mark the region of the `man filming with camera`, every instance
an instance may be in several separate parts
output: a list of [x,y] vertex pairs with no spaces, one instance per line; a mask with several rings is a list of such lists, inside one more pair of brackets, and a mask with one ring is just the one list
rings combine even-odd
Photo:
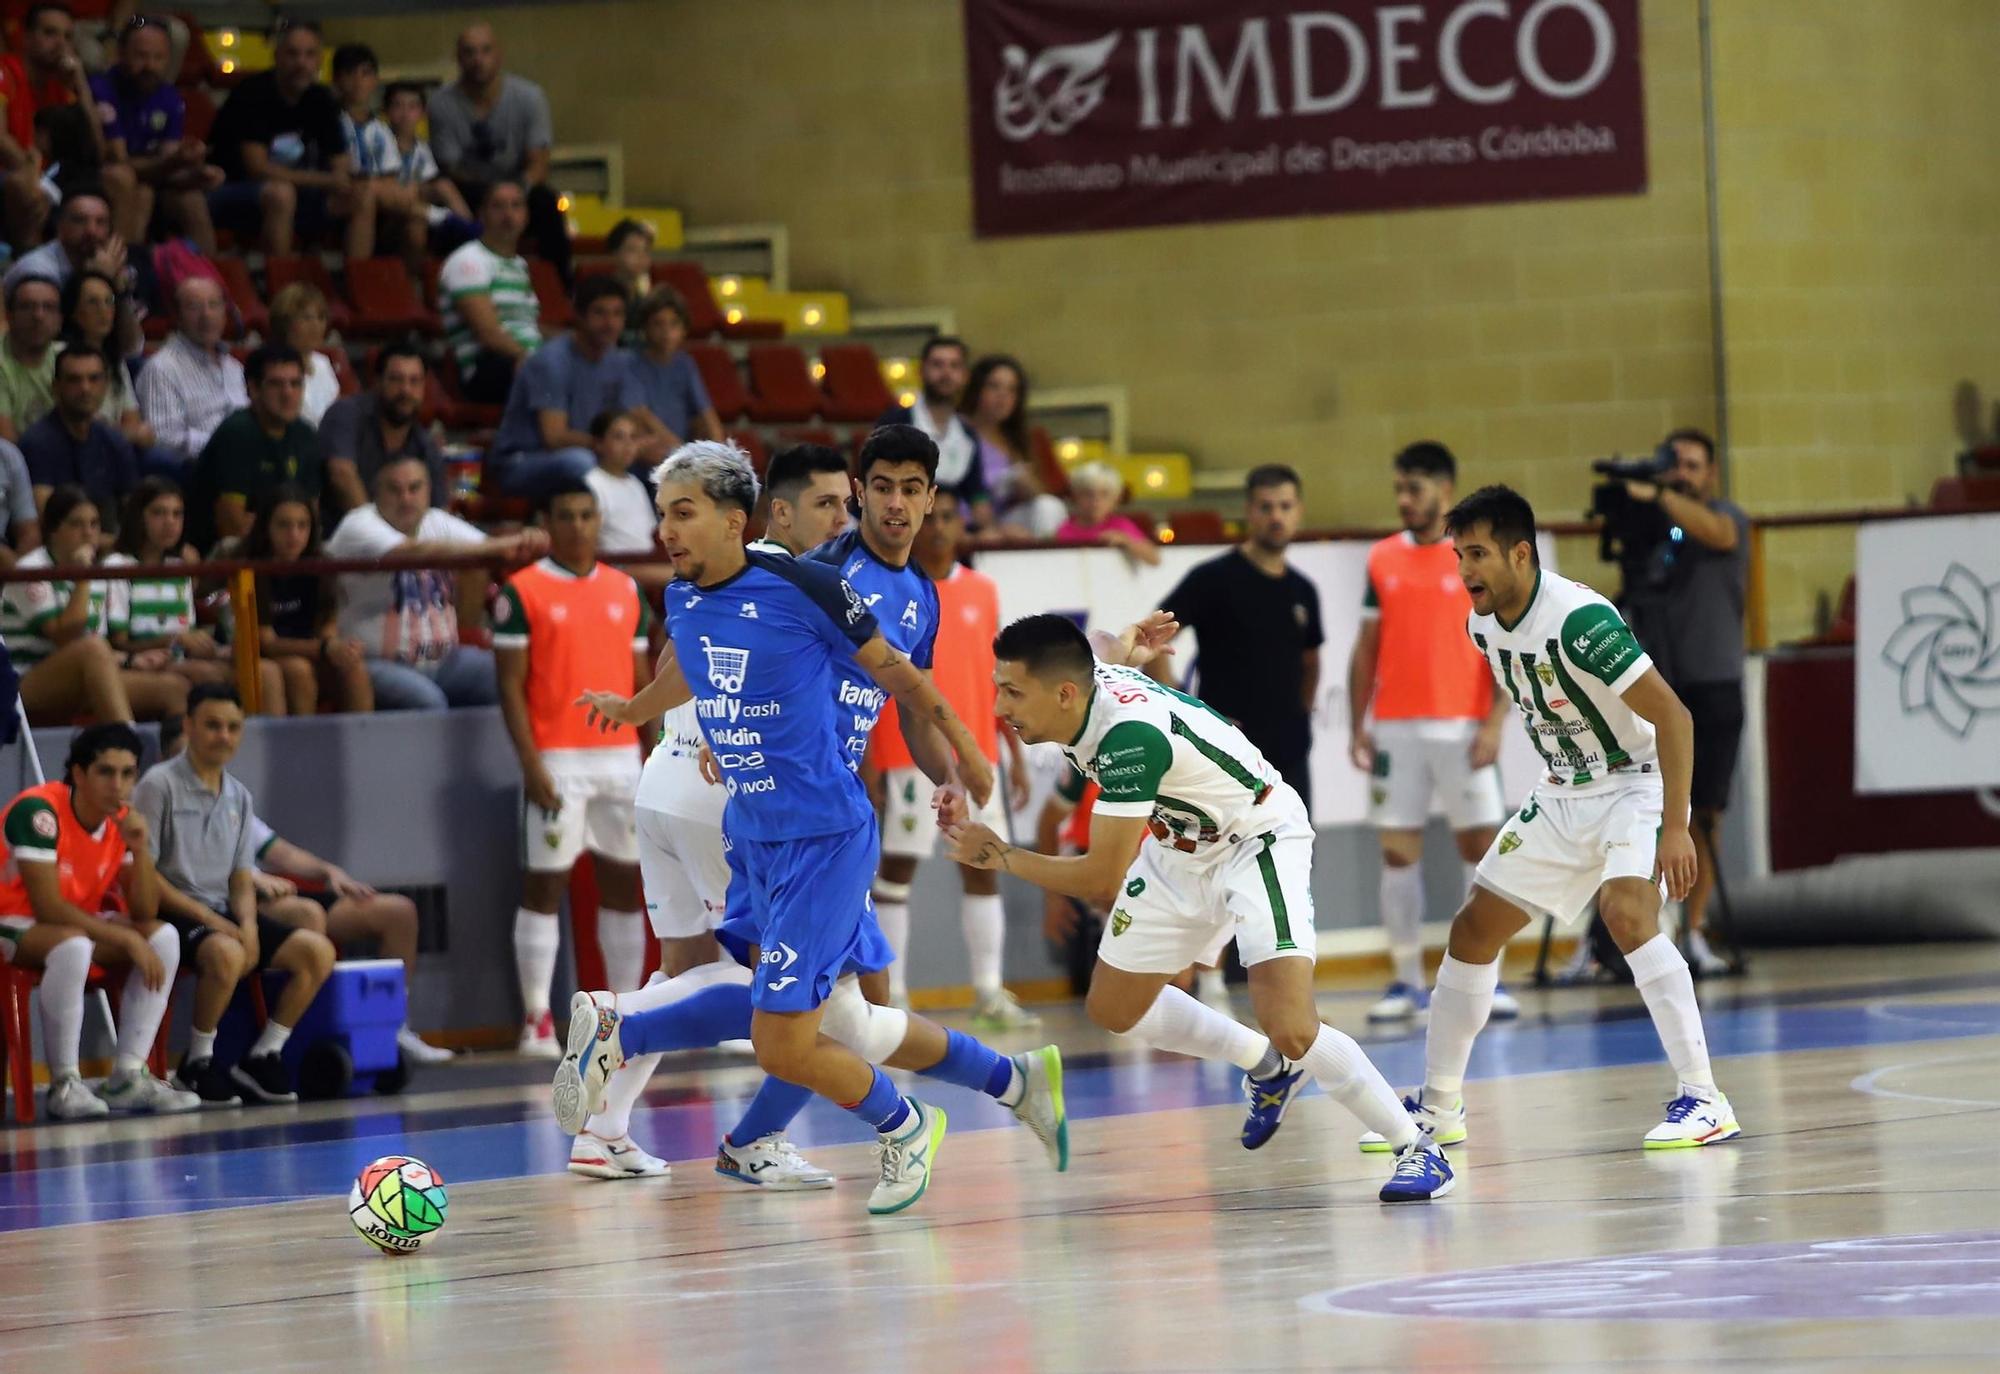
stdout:
[[1743,726],[1744,622],[1750,540],[1749,519],[1739,507],[1720,496],[1720,472],[1713,439],[1698,429],[1676,429],[1662,444],[1661,459],[1671,450],[1672,461],[1657,481],[1625,480],[1625,492],[1634,505],[1656,507],[1667,542],[1651,561],[1657,572],[1646,587],[1626,586],[1626,611],[1638,639],[1694,718],[1693,829],[1700,860],[1699,875],[1685,902],[1689,961],[1700,975],[1730,972],[1730,966],[1711,951],[1703,933],[1703,919],[1715,882],[1719,817],[1727,805]]

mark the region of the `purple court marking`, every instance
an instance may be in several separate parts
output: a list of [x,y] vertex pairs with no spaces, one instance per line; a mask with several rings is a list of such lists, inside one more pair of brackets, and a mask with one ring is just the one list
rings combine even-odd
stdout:
[[1703,1320],[1752,1322],[1886,1318],[2000,1318],[2000,1231],[1989,1230],[1810,1241],[1558,1261],[1372,1282],[1301,1297],[1299,1307],[1312,1313],[1502,1320]]

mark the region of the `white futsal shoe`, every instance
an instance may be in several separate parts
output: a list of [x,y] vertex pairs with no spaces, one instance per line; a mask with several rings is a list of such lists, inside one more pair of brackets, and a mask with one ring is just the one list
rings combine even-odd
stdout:
[[[406,1025],[398,1029],[396,1041],[399,1050],[411,1063],[419,1065],[433,1065],[451,1062],[456,1056],[454,1050],[429,1044]],[[548,1036],[550,1044],[554,1045],[553,1026],[551,1017]]]
[[176,1114],[201,1110],[202,1100],[196,1092],[181,1090],[142,1068],[121,1073],[115,1073],[100,1086],[98,1096],[113,1111],[161,1114]]
[[1677,1097],[1668,1103],[1664,1121],[1645,1136],[1645,1149],[1674,1149],[1691,1148],[1723,1142],[1741,1134],[1729,1100],[1719,1090],[1695,1088],[1681,1083]]
[[880,1158],[880,1176],[867,1205],[871,1215],[889,1215],[903,1211],[918,1202],[927,1190],[934,1161],[947,1127],[947,1116],[941,1109],[909,1098],[912,1109],[910,1120],[896,1134],[881,1133],[876,1147]]
[[733,1145],[726,1137],[719,1144],[715,1166],[717,1174],[740,1183],[762,1187],[772,1191],[822,1190],[834,1187],[835,1177],[832,1172],[814,1165],[805,1159],[794,1144],[781,1133],[772,1133],[742,1146]]
[[527,1019],[523,1024],[516,1051],[525,1057],[553,1060],[559,1060],[563,1054],[562,1042],[556,1037],[552,1013],[544,1011],[537,1016]]
[[567,1050],[557,1068],[552,1085],[552,1098],[555,1114],[564,1131],[576,1136],[601,1103],[607,1079],[624,1063],[619,1031],[621,1018],[613,992],[577,992],[571,1002]]
[[46,1096],[45,1107],[50,1118],[58,1120],[80,1120],[106,1117],[110,1110],[107,1104],[84,1083],[77,1073],[66,1073],[52,1082]]
[[1023,1096],[1010,1110],[1043,1146],[1050,1165],[1058,1172],[1066,1171],[1069,1160],[1069,1138],[1063,1087],[1063,1065],[1058,1047],[1050,1045],[1028,1053],[1011,1057],[1013,1066],[1023,1085]]
[[[1438,1146],[1459,1145],[1467,1139],[1466,1114],[1462,1099],[1458,1106],[1449,1110],[1425,1104],[1420,1091],[1415,1097],[1404,1097],[1404,1106],[1420,1132],[1428,1133]],[[1380,1133],[1369,1131],[1360,1136],[1359,1149],[1365,1153],[1391,1153],[1391,1146]]]
[[568,1163],[569,1172],[590,1178],[612,1180],[643,1177],[667,1177],[670,1173],[670,1165],[639,1147],[628,1133],[614,1139],[605,1139],[585,1130],[574,1139]]

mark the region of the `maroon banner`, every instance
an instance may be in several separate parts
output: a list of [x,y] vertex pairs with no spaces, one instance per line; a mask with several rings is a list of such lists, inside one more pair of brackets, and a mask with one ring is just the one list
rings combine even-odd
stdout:
[[1315,7],[1261,0],[964,0],[976,233],[985,236],[1055,233],[1173,223],[1641,192],[1647,184],[1637,0],[1323,0]]

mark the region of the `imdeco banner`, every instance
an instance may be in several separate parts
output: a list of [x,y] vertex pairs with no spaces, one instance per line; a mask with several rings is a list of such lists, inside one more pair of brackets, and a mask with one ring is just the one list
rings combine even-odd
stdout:
[[1325,0],[1313,6],[1239,0],[964,0],[975,227],[981,236],[1053,233],[1189,222],[1631,193],[1647,187],[1638,0]]

